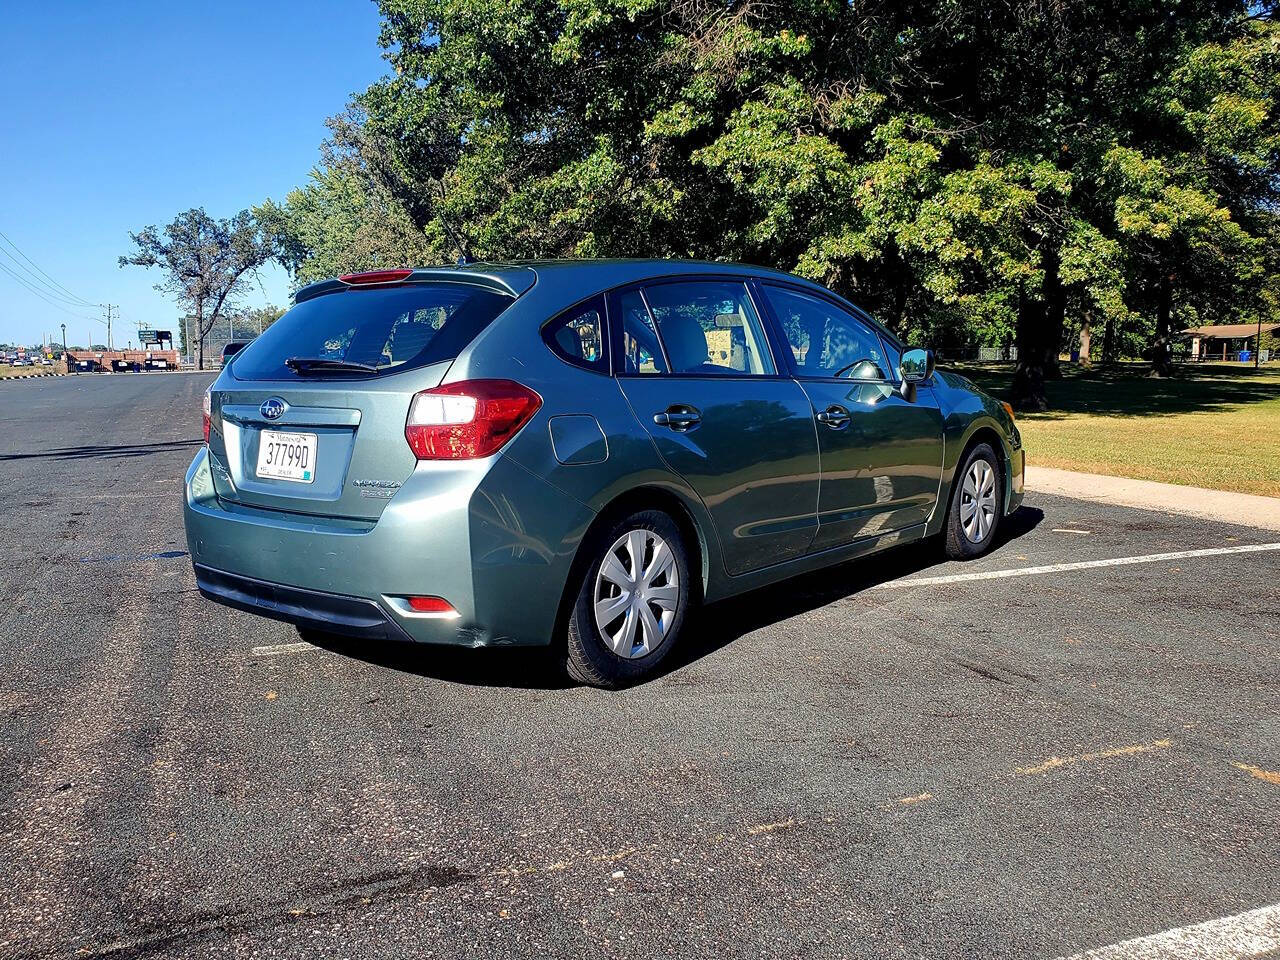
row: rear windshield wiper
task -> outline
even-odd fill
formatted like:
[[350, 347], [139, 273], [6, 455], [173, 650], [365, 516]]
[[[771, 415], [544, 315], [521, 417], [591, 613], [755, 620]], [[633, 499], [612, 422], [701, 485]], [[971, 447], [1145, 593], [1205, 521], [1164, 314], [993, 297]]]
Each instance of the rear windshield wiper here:
[[368, 364], [336, 359], [316, 357], [289, 357], [285, 362], [288, 367], [300, 375], [320, 374], [332, 372], [366, 373], [377, 373], [379, 368]]

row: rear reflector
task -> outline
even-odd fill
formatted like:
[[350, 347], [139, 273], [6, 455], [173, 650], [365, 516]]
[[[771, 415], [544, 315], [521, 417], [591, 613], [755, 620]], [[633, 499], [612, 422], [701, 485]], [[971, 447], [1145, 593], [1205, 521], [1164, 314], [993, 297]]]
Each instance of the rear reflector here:
[[414, 596], [408, 598], [408, 605], [414, 612], [423, 613], [435, 613], [445, 615], [457, 615], [455, 608], [443, 598], [431, 596]]
[[394, 269], [389, 270], [365, 272], [345, 275], [339, 277], [339, 281], [352, 285], [364, 285], [394, 283], [403, 281], [413, 273], [413, 269]]
[[540, 395], [521, 384], [507, 380], [470, 380], [440, 386], [417, 394], [411, 402], [405, 430], [407, 440], [418, 459], [452, 460], [482, 458], [495, 453], [530, 420], [541, 406]]

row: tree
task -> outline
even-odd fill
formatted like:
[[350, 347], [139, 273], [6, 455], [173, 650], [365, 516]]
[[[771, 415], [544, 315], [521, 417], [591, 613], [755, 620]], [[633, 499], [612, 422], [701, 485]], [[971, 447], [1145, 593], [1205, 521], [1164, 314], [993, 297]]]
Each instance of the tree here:
[[252, 272], [275, 256], [276, 248], [264, 235], [255, 217], [247, 209], [228, 219], [213, 219], [201, 208], [194, 208], [179, 215], [161, 231], [151, 225], [129, 235], [136, 248], [134, 253], [119, 258], [119, 265], [162, 269], [165, 278], [155, 288], [174, 297], [189, 314], [196, 333], [199, 369], [204, 369], [204, 340], [224, 311], [244, 289]]
[[1280, 149], [1277, 145], [1278, 44], [1273, 3], [1238, 0], [908, 0], [800, 0], [786, 5], [756, 0], [381, 0], [383, 47], [393, 70], [332, 120], [320, 167], [271, 214], [299, 279], [426, 259], [627, 256], [680, 256], [745, 260], [813, 276], [864, 305], [904, 338], [941, 345], [1019, 345], [1013, 397], [1021, 408], [1043, 408], [1063, 344], [1101, 324], [1104, 358], [1163, 344], [1186, 320], [1275, 315], [1280, 292], [1275, 276]]
[[269, 237], [279, 259], [299, 282], [305, 283], [347, 273], [432, 262], [441, 258], [439, 244], [433, 244], [410, 220], [406, 212], [375, 183], [356, 159], [346, 157], [313, 171], [307, 184], [289, 193], [283, 206], [268, 200], [253, 211]]

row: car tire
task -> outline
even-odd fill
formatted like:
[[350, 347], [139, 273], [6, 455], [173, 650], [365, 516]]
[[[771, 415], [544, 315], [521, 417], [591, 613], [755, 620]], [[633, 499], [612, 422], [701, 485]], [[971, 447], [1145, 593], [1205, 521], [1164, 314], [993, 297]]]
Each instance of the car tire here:
[[957, 470], [953, 481], [945, 533], [945, 553], [950, 559], [965, 560], [981, 556], [990, 550], [995, 540], [1003, 514], [1004, 489], [999, 457], [988, 443], [979, 443], [970, 449]]
[[[603, 528], [585, 544], [591, 561], [586, 567], [567, 622], [566, 671], [578, 683], [609, 689], [627, 686], [652, 677], [677, 643], [696, 586], [690, 575], [687, 550], [679, 527], [667, 514], [652, 509], [631, 514]], [[641, 571], [638, 596], [634, 574], [637, 563]]]

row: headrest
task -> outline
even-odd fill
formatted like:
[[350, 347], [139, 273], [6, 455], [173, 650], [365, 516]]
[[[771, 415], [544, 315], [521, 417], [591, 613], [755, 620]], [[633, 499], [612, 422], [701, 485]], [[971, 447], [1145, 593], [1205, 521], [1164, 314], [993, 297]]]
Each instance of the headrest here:
[[675, 372], [695, 370], [707, 363], [708, 357], [707, 339], [701, 326], [695, 319], [685, 314], [672, 311], [660, 322], [660, 331]]

